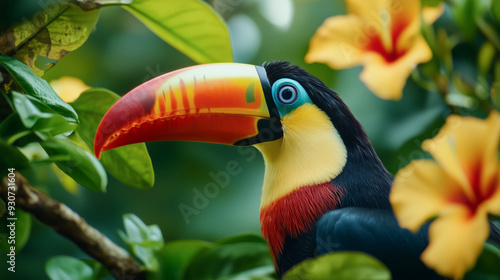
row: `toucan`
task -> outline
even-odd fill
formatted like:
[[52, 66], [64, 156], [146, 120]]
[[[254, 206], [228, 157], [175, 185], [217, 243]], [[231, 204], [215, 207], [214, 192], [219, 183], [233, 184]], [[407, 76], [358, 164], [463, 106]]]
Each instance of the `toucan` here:
[[362, 127], [336, 92], [300, 67], [281, 61], [272, 61], [261, 66], [233, 63], [220, 63], [192, 66], [162, 75], [140, 85], [119, 99], [104, 116], [96, 132], [94, 150], [97, 157], [104, 151], [133, 143], [169, 140], [197, 141], [240, 146], [254, 146], [262, 153], [265, 163], [265, 173], [261, 196], [260, 218], [262, 235], [268, 242], [278, 276], [282, 276], [296, 264], [329, 252], [348, 251], [360, 251], [376, 257], [390, 269], [393, 279], [444, 279], [423, 264], [419, 257], [428, 243], [428, 224], [415, 234], [400, 227], [391, 209], [389, 194], [393, 178], [382, 164]]

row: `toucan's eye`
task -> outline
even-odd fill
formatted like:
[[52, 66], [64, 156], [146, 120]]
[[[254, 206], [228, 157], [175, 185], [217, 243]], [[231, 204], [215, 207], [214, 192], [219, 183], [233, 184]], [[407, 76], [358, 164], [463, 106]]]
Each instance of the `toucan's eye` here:
[[279, 88], [277, 95], [279, 101], [283, 104], [290, 104], [294, 103], [297, 100], [298, 96], [298, 92], [296, 88], [294, 86], [290, 85], [284, 85]]
[[272, 94], [273, 102], [276, 106], [278, 110], [281, 118], [306, 103], [313, 103], [310, 98], [307, 92], [300, 83], [292, 79], [286, 78], [281, 78], [273, 83], [272, 88]]

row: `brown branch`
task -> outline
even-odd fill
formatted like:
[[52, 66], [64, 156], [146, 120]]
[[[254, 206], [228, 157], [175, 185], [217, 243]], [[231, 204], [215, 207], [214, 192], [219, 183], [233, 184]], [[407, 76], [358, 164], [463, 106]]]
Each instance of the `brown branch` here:
[[[16, 207], [29, 213], [35, 217], [41, 222], [51, 227], [60, 234], [74, 242], [80, 249], [104, 265], [113, 275], [117, 279], [122, 279], [124, 276], [127, 279], [145, 279], [145, 271], [141, 269], [140, 265], [136, 262], [120, 247], [115, 244], [104, 235], [90, 225], [75, 212], [65, 205], [51, 198], [45, 194], [31, 186], [23, 176], [16, 172], [15, 175], [15, 199]], [[0, 186], [0, 197], [7, 202], [9, 194], [9, 185], [7, 177], [3, 177]], [[12, 182], [10, 186], [10, 196], [12, 196]]]

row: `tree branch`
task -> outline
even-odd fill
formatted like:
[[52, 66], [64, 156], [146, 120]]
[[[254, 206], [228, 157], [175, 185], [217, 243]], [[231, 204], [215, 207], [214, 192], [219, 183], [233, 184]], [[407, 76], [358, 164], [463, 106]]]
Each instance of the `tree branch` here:
[[[35, 217], [41, 222], [51, 227], [60, 234], [74, 242], [79, 248], [90, 256], [103, 264], [113, 275], [117, 279], [127, 276], [135, 276], [134, 279], [145, 279], [145, 271], [141, 269], [140, 265], [136, 262], [120, 247], [115, 244], [104, 235], [90, 225], [75, 212], [65, 205], [51, 198], [45, 194], [31, 186], [23, 176], [16, 172], [15, 181], [15, 199], [16, 207], [29, 213]], [[3, 177], [0, 186], [0, 197], [7, 202], [9, 187], [7, 177]], [[11, 184], [11, 194], [12, 196], [12, 182]]]

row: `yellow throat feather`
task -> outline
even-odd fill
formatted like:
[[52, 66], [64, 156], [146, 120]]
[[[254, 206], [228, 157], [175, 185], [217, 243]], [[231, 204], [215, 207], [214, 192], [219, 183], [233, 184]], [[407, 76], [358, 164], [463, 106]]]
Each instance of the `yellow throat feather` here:
[[306, 103], [282, 118], [283, 137], [275, 141], [260, 143], [255, 145], [263, 155], [266, 167], [261, 202], [261, 208], [267, 206], [278, 199], [301, 187], [314, 185], [328, 182], [340, 174], [347, 161], [347, 153], [345, 145], [330, 119], [323, 111], [313, 104]]

